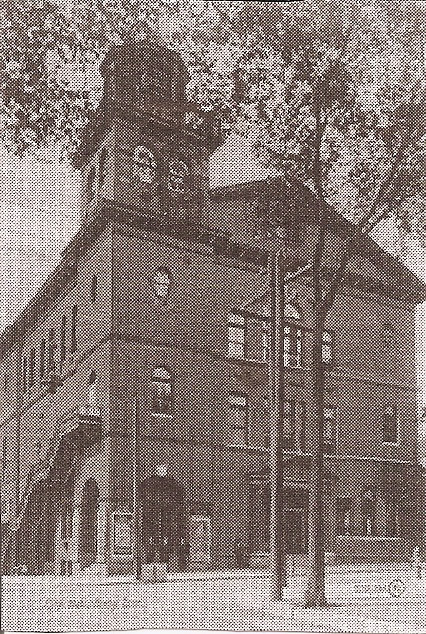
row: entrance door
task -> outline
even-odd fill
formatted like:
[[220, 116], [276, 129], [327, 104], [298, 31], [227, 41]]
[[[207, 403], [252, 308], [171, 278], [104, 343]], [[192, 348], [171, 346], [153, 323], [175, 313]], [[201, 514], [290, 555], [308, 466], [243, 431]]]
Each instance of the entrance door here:
[[153, 476], [142, 483], [140, 499], [142, 503], [142, 540], [144, 544], [147, 562], [157, 560], [168, 562], [173, 569], [178, 566], [179, 557], [186, 538], [186, 525], [184, 507], [184, 490], [170, 477]]
[[88, 566], [96, 561], [97, 551], [97, 516], [99, 497], [99, 491], [96, 482], [91, 479], [86, 482], [83, 490], [81, 512], [80, 540], [79, 549], [79, 559], [80, 563], [83, 568]]
[[303, 511], [298, 509], [284, 511], [284, 536], [286, 547], [286, 552], [289, 554], [298, 554], [306, 552], [305, 528], [304, 515]]

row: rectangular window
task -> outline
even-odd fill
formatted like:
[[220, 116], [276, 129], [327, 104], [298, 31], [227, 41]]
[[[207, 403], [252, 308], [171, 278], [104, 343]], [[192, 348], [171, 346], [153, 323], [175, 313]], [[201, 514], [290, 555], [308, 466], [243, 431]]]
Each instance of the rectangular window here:
[[235, 313], [231, 313], [228, 317], [228, 356], [235, 358], [245, 358], [246, 330], [245, 316]]
[[261, 353], [261, 358], [264, 362], [268, 362], [270, 353], [269, 330], [268, 324], [266, 321], [262, 321], [262, 329], [261, 338], [262, 336], [261, 342], [262, 346]]
[[77, 323], [77, 307], [75, 304], [72, 309], [71, 328], [71, 346], [70, 350], [72, 354], [73, 353], [75, 352], [77, 348], [77, 335], [76, 331]]
[[228, 415], [229, 433], [228, 444], [233, 445], [246, 445], [248, 440], [248, 428], [247, 405], [247, 395], [240, 393], [230, 393], [228, 399]]
[[173, 410], [172, 393], [172, 379], [170, 373], [164, 368], [156, 368], [153, 373], [151, 382], [152, 390], [152, 413], [158, 415], [172, 415]]
[[28, 379], [29, 387], [30, 387], [34, 386], [35, 376], [36, 353], [34, 348], [33, 347], [30, 351], [29, 362], [29, 374]]
[[396, 444], [398, 441], [398, 415], [397, 408], [391, 405], [387, 405], [384, 410], [383, 431], [383, 443], [389, 443]]
[[55, 370], [55, 346], [56, 348], [55, 339], [55, 330], [50, 328], [49, 335], [48, 358], [48, 371], [50, 372], [54, 372]]
[[27, 358], [23, 356], [22, 363], [22, 388], [24, 393], [26, 393], [28, 388], [27, 383]]
[[336, 523], [337, 535], [351, 535], [351, 499], [345, 497], [343, 498], [338, 498], [336, 502], [337, 502], [336, 511]]
[[64, 315], [62, 316], [61, 327], [61, 331], [60, 352], [60, 360], [62, 364], [65, 360], [66, 356], [66, 316]]
[[302, 401], [297, 404], [297, 419], [296, 423], [297, 425], [297, 433], [299, 444], [298, 450], [303, 454], [306, 450], [306, 403]]
[[336, 453], [337, 439], [337, 423], [336, 408], [332, 407], [324, 408], [323, 423], [324, 421], [324, 434], [323, 438], [324, 448], [324, 452], [328, 454], [332, 454]]
[[46, 342], [44, 338], [40, 343], [40, 357], [39, 374], [41, 379], [44, 377], [45, 373], [45, 366], [46, 346]]
[[282, 433], [282, 445], [283, 449], [290, 450], [294, 450], [296, 447], [295, 429], [295, 425], [296, 405], [294, 400], [287, 400], [283, 402], [283, 410]]
[[334, 340], [333, 342], [334, 337], [332, 332], [324, 330], [322, 337], [322, 360], [324, 364], [328, 365], [332, 365], [334, 360], [334, 352], [333, 348]]
[[302, 330], [295, 326], [286, 325], [284, 328], [283, 353], [283, 364], [287, 367], [300, 367], [302, 364]]

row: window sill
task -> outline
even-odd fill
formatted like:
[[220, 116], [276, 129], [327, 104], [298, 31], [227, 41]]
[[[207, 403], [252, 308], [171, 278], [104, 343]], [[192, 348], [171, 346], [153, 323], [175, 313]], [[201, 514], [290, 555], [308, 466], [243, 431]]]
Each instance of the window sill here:
[[392, 442], [384, 441], [383, 440], [382, 445], [387, 446], [391, 446], [396, 447], [400, 446], [400, 443], [398, 442]]
[[151, 416], [155, 418], [166, 419], [171, 419], [173, 418], [173, 414], [162, 413], [158, 412], [151, 412]]

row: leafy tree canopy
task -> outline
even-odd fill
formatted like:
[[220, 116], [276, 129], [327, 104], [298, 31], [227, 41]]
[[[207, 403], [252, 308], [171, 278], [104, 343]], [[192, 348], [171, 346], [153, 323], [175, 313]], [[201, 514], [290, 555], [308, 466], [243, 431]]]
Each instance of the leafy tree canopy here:
[[426, 226], [423, 166], [424, 158], [424, 7], [421, 2], [374, 0], [308, 0], [292, 2], [205, 2], [195, 0], [21, 0], [6, 4], [2, 11], [1, 116], [3, 138], [8, 147], [19, 154], [58, 141], [68, 153], [73, 150], [90, 111], [97, 107], [103, 89], [98, 69], [99, 63], [112, 44], [148, 38], [162, 41], [180, 51], [192, 74], [187, 95], [207, 110], [215, 110], [228, 127], [248, 136], [262, 161], [280, 170], [287, 178], [296, 178], [312, 187], [315, 146], [315, 120], [319, 111], [321, 119], [320, 151], [324, 198], [348, 217], [360, 218], [376, 199], [374, 220], [392, 213], [406, 230], [416, 230], [424, 239]]

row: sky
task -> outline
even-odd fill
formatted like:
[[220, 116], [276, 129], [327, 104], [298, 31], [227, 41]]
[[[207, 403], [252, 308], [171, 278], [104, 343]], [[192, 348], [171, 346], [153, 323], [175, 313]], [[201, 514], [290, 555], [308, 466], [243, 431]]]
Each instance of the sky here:
[[[61, 162], [59, 155], [49, 154], [49, 161], [13, 157], [0, 149], [0, 228], [2, 239], [0, 243], [0, 330], [10, 323], [24, 307], [59, 261], [61, 251], [79, 227], [79, 194], [80, 182], [78, 173], [73, 172], [69, 166]], [[265, 178], [269, 172], [258, 164], [251, 155], [248, 142], [236, 135], [231, 135], [225, 144], [213, 154], [210, 164], [210, 185], [214, 186], [254, 180]], [[426, 313], [425, 304], [417, 311], [417, 339], [416, 344], [419, 403], [426, 404]], [[426, 282], [426, 268], [425, 253], [421, 250], [417, 240], [411, 239], [408, 243], [408, 252], [407, 266]], [[391, 252], [395, 252], [395, 232], [383, 226], [375, 237], [382, 246]]]

